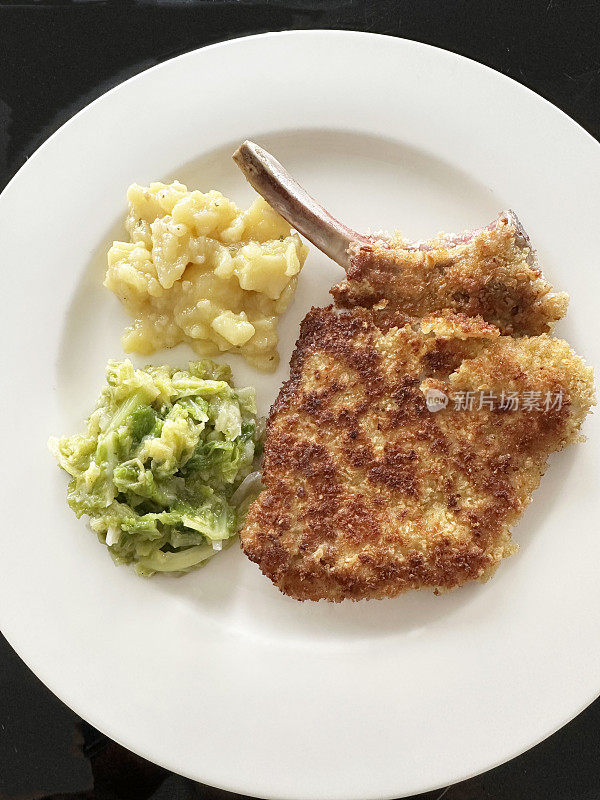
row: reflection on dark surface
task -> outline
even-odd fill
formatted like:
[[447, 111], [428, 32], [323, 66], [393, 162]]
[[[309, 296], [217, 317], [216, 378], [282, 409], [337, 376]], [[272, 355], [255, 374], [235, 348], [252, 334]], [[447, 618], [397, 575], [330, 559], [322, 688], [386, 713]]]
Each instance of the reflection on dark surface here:
[[[419, 0], [223, 0], [47, 0], [43, 2], [0, 2], [0, 188], [52, 132], [81, 108], [119, 82], [163, 60], [212, 42], [258, 32], [295, 28], [347, 28], [402, 36], [453, 50], [506, 73], [554, 102], [594, 135], [600, 137], [600, 3], [553, 0], [523, 2]], [[178, 800], [232, 798], [236, 795], [209, 788], [172, 774], [126, 751], [86, 724], [49, 693], [0, 636], [0, 800], [39, 798], [92, 798], [100, 800]], [[424, 800], [536, 800], [600, 800], [600, 702], [595, 703], [564, 729], [528, 753], [478, 778], [420, 796]]]

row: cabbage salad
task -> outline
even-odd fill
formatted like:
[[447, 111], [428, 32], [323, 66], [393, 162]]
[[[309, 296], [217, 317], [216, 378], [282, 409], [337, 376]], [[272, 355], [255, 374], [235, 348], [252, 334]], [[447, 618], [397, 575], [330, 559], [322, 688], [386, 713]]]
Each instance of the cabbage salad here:
[[254, 388], [232, 388], [230, 367], [207, 361], [190, 363], [187, 372], [163, 366], [135, 369], [129, 360], [108, 362], [106, 383], [84, 433], [49, 441], [49, 446], [61, 467], [72, 476], [67, 493], [68, 504], [78, 517], [89, 515], [91, 527], [118, 564], [134, 564], [138, 574], [151, 575], [156, 572], [186, 572], [202, 564], [232, 542], [243, 521], [248, 506], [259, 492], [260, 478], [254, 470], [261, 451], [262, 430], [257, 418]]

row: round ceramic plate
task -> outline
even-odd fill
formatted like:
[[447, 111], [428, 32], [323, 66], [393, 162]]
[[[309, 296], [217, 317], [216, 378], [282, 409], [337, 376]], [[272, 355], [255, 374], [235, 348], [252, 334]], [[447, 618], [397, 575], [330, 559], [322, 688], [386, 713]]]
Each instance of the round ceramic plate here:
[[[600, 691], [599, 425], [596, 415], [584, 424], [588, 440], [554, 456], [534, 500], [513, 535], [521, 548], [486, 585], [471, 585], [442, 597], [423, 592], [380, 602], [300, 604], [280, 594], [235, 547], [223, 553], [204, 569], [181, 578], [140, 579], [128, 568], [117, 568], [91, 532], [66, 508], [66, 478], [45, 448], [48, 435], [76, 432], [93, 405], [109, 358], [121, 357], [120, 336], [127, 319], [116, 298], [101, 286], [109, 242], [122, 237], [127, 185], [178, 178], [193, 188], [217, 188], [243, 204], [253, 195], [230, 156], [242, 139], [253, 138], [279, 157], [299, 180], [338, 217], [358, 230], [401, 229], [409, 238], [484, 225], [503, 208], [514, 207], [531, 236], [549, 280], [572, 296], [568, 315], [557, 329], [591, 364], [599, 363], [600, 331], [597, 227], [600, 216], [600, 146], [553, 106], [514, 82], [469, 60], [414, 42], [358, 33], [319, 31], [271, 34], [226, 42], [170, 60], [115, 88], [68, 122], [30, 159], [0, 197], [2, 235], [3, 440], [0, 623], [11, 644], [48, 687], [85, 719], [127, 747], [176, 772], [228, 790], [270, 798], [363, 800], [408, 795], [456, 781], [508, 760], [552, 733], [590, 703]], [[312, 247], [295, 300], [281, 324], [281, 367], [275, 376], [260, 375], [234, 357], [231, 361], [238, 384], [255, 384], [265, 411], [284, 379], [300, 320], [312, 304], [324, 304], [340, 270]], [[153, 356], [155, 363], [185, 364], [191, 352], [183, 347]]]

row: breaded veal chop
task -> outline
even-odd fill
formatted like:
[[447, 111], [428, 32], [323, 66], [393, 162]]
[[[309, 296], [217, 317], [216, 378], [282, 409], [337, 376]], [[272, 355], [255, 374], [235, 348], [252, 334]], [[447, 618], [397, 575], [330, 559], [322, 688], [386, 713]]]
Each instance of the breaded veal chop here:
[[[499, 335], [498, 328], [465, 316], [430, 317], [414, 328], [409, 325], [382, 332], [362, 309], [340, 314], [329, 308], [312, 310], [304, 320], [291, 364], [291, 375], [272, 408], [268, 422], [262, 492], [250, 508], [241, 536], [243, 550], [283, 592], [299, 600], [332, 600], [392, 597], [413, 588], [451, 589], [473, 579], [488, 579], [503, 558], [515, 551], [509, 534], [541, 479], [549, 454], [577, 440], [579, 428], [592, 403], [592, 373], [564, 341], [545, 335], [517, 339]], [[501, 394], [502, 390], [546, 401], [547, 393], [556, 407], [514, 411], [489, 409], [454, 410], [458, 392]], [[425, 391], [439, 389], [451, 399], [446, 409], [433, 413], [427, 409]]]
[[357, 307], [372, 308], [375, 322], [381, 326], [401, 325], [412, 319], [446, 309], [477, 316], [499, 327], [502, 333], [513, 335], [534, 335], [550, 331], [554, 322], [563, 317], [567, 310], [568, 294], [555, 292], [543, 276], [528, 237], [513, 211], [504, 211], [486, 227], [457, 234], [442, 234], [428, 241], [410, 242], [398, 236], [366, 236], [351, 229], [334, 218], [306, 192], [274, 157], [252, 142], [245, 142], [233, 156], [253, 187], [295, 228], [346, 270], [346, 279], [331, 290], [337, 306], [347, 308]]
[[354, 243], [350, 246], [346, 280], [333, 287], [331, 292], [338, 307], [348, 308], [357, 307], [372, 308], [375, 323], [384, 326], [399, 325], [442, 309], [449, 309], [472, 316], [482, 316], [484, 320], [498, 326], [503, 334], [518, 335], [534, 335], [551, 331], [553, 324], [566, 313], [568, 298], [567, 293], [553, 293], [550, 285], [544, 278], [535, 258], [535, 254], [514, 212], [506, 211], [485, 228], [417, 243], [411, 243], [397, 236], [387, 240], [375, 240], [368, 245]]
[[[592, 372], [565, 342], [548, 336], [554, 322], [565, 314], [568, 298], [545, 282], [524, 231], [513, 212], [505, 212], [484, 229], [412, 244], [400, 239], [363, 237], [335, 220], [310, 197], [268, 153], [248, 142], [234, 156], [251, 183], [287, 220], [347, 270], [347, 280], [332, 289], [337, 305], [353, 310], [313, 309], [304, 320], [291, 364], [291, 373], [271, 410], [267, 426], [262, 492], [250, 509], [241, 536], [243, 550], [283, 592], [299, 600], [383, 598], [416, 588], [451, 589], [473, 579], [488, 579], [503, 558], [516, 550], [509, 534], [541, 479], [549, 454], [579, 439], [579, 429], [593, 402]], [[447, 399], [447, 407], [432, 413], [425, 399], [433, 394]]]

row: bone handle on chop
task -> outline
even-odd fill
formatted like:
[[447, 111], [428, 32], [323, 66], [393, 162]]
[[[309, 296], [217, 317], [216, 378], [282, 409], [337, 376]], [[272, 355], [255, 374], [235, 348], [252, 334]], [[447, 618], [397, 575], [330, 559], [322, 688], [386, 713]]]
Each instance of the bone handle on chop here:
[[255, 190], [291, 225], [302, 234], [320, 250], [344, 268], [349, 266], [348, 249], [351, 243], [372, 244], [369, 239], [346, 226], [337, 220], [300, 186], [274, 157], [258, 145], [250, 141], [245, 141], [234, 154], [233, 158]]
[[[233, 158], [253, 188], [292, 226], [324, 253], [345, 269], [350, 265], [349, 248], [351, 244], [372, 247], [375, 238], [362, 235], [337, 220], [310, 195], [287, 171], [276, 158], [255, 143], [247, 140], [233, 153]], [[535, 265], [535, 255], [528, 236], [515, 213], [510, 209], [500, 213], [488, 226], [465, 231], [459, 234], [446, 234], [434, 242], [403, 242], [402, 249], [429, 251], [441, 246], [450, 247], [465, 244], [483, 230], [492, 230], [499, 224], [507, 224], [513, 229], [517, 246], [529, 250], [526, 260], [531, 266]], [[384, 240], [377, 236], [378, 241], [383, 244]]]

